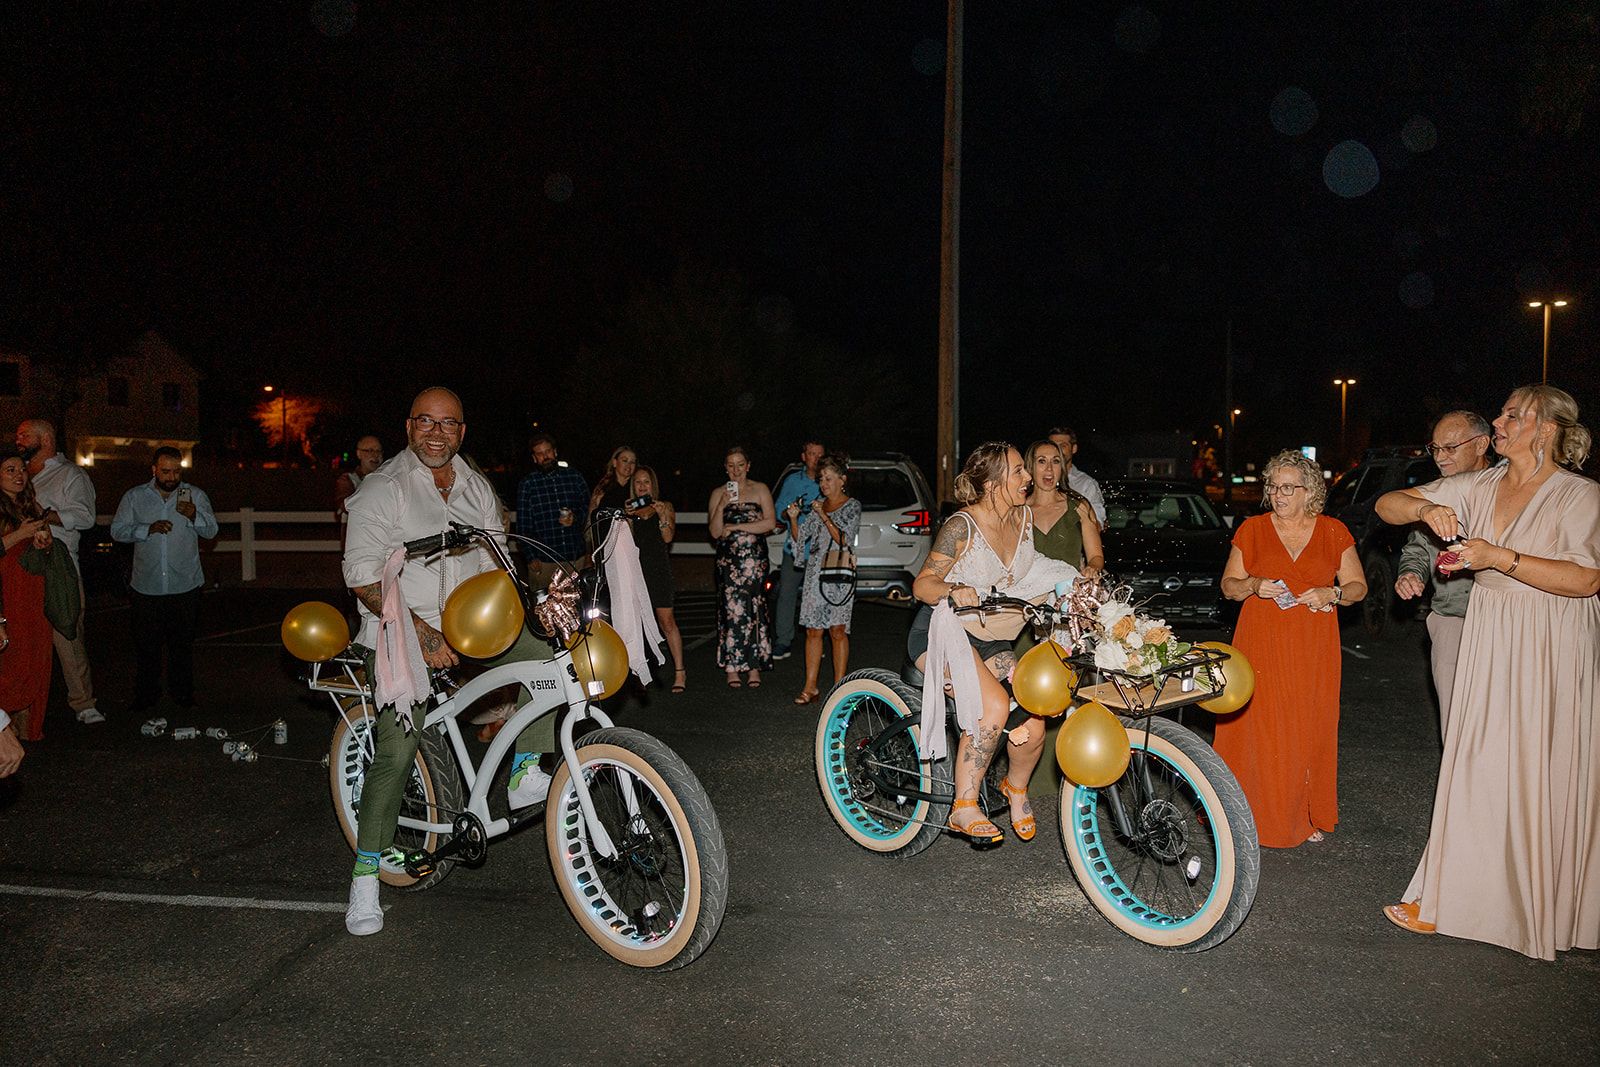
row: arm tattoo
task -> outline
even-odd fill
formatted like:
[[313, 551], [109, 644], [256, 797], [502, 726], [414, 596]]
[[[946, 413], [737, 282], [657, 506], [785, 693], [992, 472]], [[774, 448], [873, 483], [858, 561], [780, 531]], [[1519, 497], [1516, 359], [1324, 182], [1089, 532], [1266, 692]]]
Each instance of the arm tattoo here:
[[941, 580], [945, 580], [947, 574], [954, 564], [956, 560], [945, 558], [941, 559], [930, 556], [924, 567], [924, 572], [931, 574]]
[[383, 613], [381, 583], [374, 583], [366, 586], [355, 587], [352, 591], [359, 601], [363, 604], [375, 615], [381, 617]]
[[444, 649], [444, 642], [441, 634], [424, 623], [422, 628], [418, 630], [419, 644], [424, 654], [436, 653]]
[[961, 555], [962, 550], [970, 535], [967, 521], [952, 516], [939, 531], [931, 551], [949, 558], [953, 561]]

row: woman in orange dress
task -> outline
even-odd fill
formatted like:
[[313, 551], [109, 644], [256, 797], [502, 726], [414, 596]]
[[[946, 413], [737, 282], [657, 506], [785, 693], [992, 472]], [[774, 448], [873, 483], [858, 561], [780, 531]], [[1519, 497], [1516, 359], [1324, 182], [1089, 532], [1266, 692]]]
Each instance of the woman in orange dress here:
[[47, 550], [51, 543], [50, 530], [37, 503], [24, 460], [13, 454], [0, 462], [0, 573], [0, 588], [4, 589], [5, 627], [9, 640], [0, 651], [0, 707], [11, 713], [18, 736], [25, 741], [40, 741], [50, 682], [53, 651], [52, 629], [44, 614], [44, 577], [27, 572], [20, 564], [21, 555], [32, 545]]
[[1319, 841], [1337, 825], [1337, 745], [1341, 676], [1339, 626], [1335, 607], [1364, 599], [1368, 585], [1350, 533], [1342, 523], [1321, 514], [1327, 493], [1320, 469], [1300, 452], [1284, 451], [1270, 459], [1264, 471], [1266, 515], [1252, 517], [1239, 525], [1221, 583], [1224, 596], [1244, 602], [1233, 644], [1249, 659], [1257, 677], [1253, 699], [1239, 713], [1218, 718], [1213, 747], [1235, 773], [1251, 805], [1261, 846], [1292, 847], [1306, 841]]

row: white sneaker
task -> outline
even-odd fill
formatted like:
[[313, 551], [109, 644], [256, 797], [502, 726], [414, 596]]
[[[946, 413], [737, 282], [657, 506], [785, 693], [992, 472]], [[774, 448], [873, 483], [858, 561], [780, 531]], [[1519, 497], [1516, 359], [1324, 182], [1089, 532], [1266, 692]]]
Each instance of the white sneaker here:
[[78, 711], [76, 717], [79, 722], [85, 724], [96, 724], [105, 722], [105, 717], [94, 707], [90, 707]]
[[376, 875], [364, 875], [352, 879], [346, 922], [347, 931], [356, 937], [378, 933], [383, 928], [383, 913], [379, 903], [379, 880]]
[[520, 773], [520, 779], [508, 788], [508, 801], [511, 809], [516, 810], [546, 801], [552, 780], [552, 776], [544, 772], [535, 765], [531, 765]]

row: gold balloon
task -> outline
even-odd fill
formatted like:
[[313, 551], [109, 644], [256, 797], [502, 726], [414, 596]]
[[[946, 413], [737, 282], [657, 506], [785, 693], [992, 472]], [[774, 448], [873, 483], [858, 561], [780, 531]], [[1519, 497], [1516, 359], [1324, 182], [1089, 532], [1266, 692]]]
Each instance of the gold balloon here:
[[568, 640], [567, 647], [572, 653], [575, 670], [590, 700], [603, 699], [617, 692], [629, 674], [629, 662], [626, 648], [620, 635], [604, 619], [594, 618]]
[[286, 613], [280, 629], [281, 640], [286, 649], [297, 658], [307, 662], [323, 662], [343, 651], [350, 643], [349, 629], [344, 614], [326, 602], [310, 601], [298, 605]]
[[441, 619], [442, 632], [453, 649], [469, 657], [483, 659], [494, 657], [510, 648], [520, 634], [524, 619], [524, 610], [512, 579], [505, 571], [499, 569], [478, 574], [458, 585], [448, 598]]
[[1098, 702], [1091, 702], [1074, 710], [1063, 723], [1057, 735], [1056, 758], [1064, 774], [1073, 784], [1099, 789], [1115, 782], [1124, 774], [1130, 760], [1131, 749], [1126, 729], [1110, 711]]
[[1198, 706], [1215, 714], [1231, 714], [1243, 708], [1252, 698], [1255, 686], [1255, 673], [1247, 658], [1233, 646], [1219, 641], [1200, 642], [1196, 647], [1207, 648], [1225, 653], [1229, 658], [1223, 661], [1217, 669], [1221, 671], [1224, 681], [1224, 688], [1217, 696], [1198, 702]]
[[1013, 693], [1018, 703], [1034, 715], [1049, 717], [1060, 715], [1070, 706], [1078, 679], [1076, 670], [1065, 661], [1068, 651], [1052, 640], [1035, 646], [1026, 652], [1016, 664], [1012, 678]]

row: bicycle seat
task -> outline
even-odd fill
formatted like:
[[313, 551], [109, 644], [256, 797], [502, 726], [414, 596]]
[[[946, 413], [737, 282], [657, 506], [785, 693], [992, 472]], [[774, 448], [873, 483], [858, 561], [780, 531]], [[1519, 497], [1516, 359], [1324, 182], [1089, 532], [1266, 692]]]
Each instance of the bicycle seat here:
[[914, 661], [908, 659], [903, 664], [900, 672], [902, 680], [914, 688], [920, 690], [923, 686], [925, 677], [924, 672], [917, 668]]

